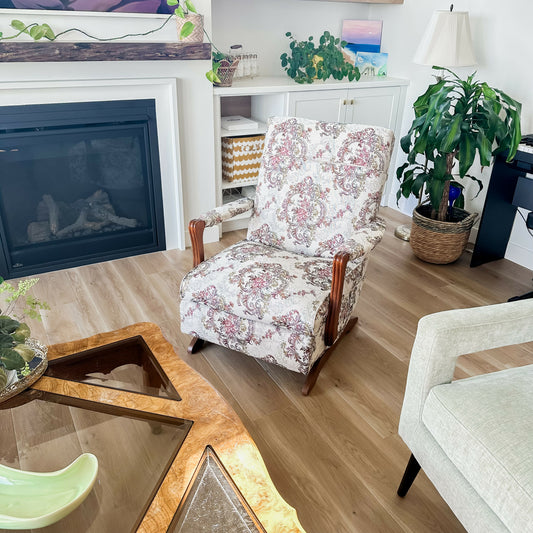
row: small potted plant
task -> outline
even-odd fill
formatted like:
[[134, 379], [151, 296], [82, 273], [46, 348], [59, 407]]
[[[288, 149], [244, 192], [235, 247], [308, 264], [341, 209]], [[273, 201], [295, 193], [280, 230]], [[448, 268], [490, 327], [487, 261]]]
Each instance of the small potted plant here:
[[503, 92], [475, 79], [475, 73], [463, 80], [449, 69], [436, 66], [432, 68], [447, 72], [450, 77], [437, 79], [414, 103], [415, 118], [407, 134], [400, 141], [401, 148], [407, 155], [407, 162], [397, 169], [397, 177], [401, 184], [396, 199], [412, 195], [420, 200], [413, 213], [410, 242], [416, 256], [425, 261], [437, 264], [445, 264], [455, 261], [465, 249], [471, 228], [477, 215], [464, 210], [464, 185], [460, 182], [466, 178], [476, 183], [479, 192], [483, 186], [481, 181], [469, 173], [477, 153], [482, 167], [490, 165], [493, 156], [501, 152], [505, 153], [508, 161], [514, 157], [521, 139], [520, 118], [521, 105]]
[[204, 33], [203, 15], [197, 13], [195, 6], [191, 0], [167, 0], [167, 4], [171, 7], [175, 7], [174, 13], [176, 16], [176, 21], [180, 40], [184, 42], [202, 42]]
[[0, 294], [5, 295], [3, 304], [0, 310], [0, 401], [4, 401], [25, 389], [40, 377], [47, 368], [46, 347], [31, 337], [31, 330], [24, 320], [28, 318], [41, 320], [40, 310], [49, 309], [48, 305], [27, 293], [38, 282], [38, 278], [34, 278], [20, 281], [16, 287], [5, 281], [0, 276]]
[[317, 80], [325, 80], [331, 77], [337, 80], [347, 79], [351, 81], [360, 79], [360, 73], [358, 68], [347, 61], [342, 50], [348, 43], [334, 37], [329, 31], [325, 31], [316, 44], [312, 35], [305, 41], [297, 41], [289, 31], [285, 34], [290, 40], [290, 55], [284, 52], [280, 57], [282, 66], [290, 77], [298, 83], [311, 83]]

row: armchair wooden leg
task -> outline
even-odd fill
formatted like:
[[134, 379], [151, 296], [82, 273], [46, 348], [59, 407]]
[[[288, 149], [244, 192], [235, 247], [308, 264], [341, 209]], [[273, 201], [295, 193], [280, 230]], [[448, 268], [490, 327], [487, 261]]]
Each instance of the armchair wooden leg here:
[[406, 495], [415, 479], [421, 468], [420, 464], [417, 461], [413, 454], [411, 455], [406, 468], [397, 492], [398, 496], [403, 497]]
[[194, 334], [189, 345], [187, 349], [188, 354], [193, 354], [195, 353], [201, 349], [205, 342], [203, 339], [199, 338], [199, 336], [195, 335]]
[[302, 395], [307, 396], [315, 384], [317, 380], [319, 373], [339, 341], [348, 333], [353, 329], [358, 320], [358, 316], [350, 319], [344, 329], [339, 335], [334, 344], [329, 347], [314, 364], [310, 371], [302, 388]]

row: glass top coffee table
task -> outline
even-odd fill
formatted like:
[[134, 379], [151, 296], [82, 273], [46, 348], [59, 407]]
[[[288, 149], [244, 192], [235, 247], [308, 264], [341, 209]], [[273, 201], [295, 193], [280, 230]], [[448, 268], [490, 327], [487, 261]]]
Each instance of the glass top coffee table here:
[[51, 471], [63, 468], [83, 452], [90, 452], [97, 456], [99, 463], [98, 478], [89, 496], [76, 510], [60, 521], [39, 531], [43, 532], [114, 533], [146, 532], [195, 533], [302, 531], [295, 512], [278, 494], [269, 477], [258, 450], [236, 414], [210, 385], [180, 359], [155, 325], [143, 322], [117, 331], [49, 348], [49, 367], [45, 375], [28, 390], [0, 405], [0, 463], [11, 467], [34, 471]]

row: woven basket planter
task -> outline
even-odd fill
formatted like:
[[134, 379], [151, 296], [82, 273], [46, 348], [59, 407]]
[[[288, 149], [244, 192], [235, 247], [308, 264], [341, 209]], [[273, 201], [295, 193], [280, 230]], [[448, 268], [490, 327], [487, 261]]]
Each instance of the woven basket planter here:
[[231, 63], [226, 60], [221, 60], [217, 75], [221, 82], [215, 82], [213, 85], [223, 87], [231, 87], [234, 75], [240, 60], [236, 59]]
[[182, 28], [185, 23], [189, 21], [194, 24], [194, 29], [192, 33], [188, 36], [180, 40], [180, 42], [191, 43], [199, 43], [203, 42], [204, 30], [204, 19], [203, 15], [194, 13], [189, 13], [183, 18], [176, 16], [176, 20], [178, 36], [179, 37]]
[[416, 257], [426, 262], [434, 264], [446, 264], [454, 262], [461, 256], [467, 245], [471, 229], [478, 215], [477, 213], [471, 214], [461, 209], [453, 208], [453, 222], [443, 222], [429, 218], [432, 206], [424, 205], [416, 208], [413, 213], [410, 241], [411, 246]]

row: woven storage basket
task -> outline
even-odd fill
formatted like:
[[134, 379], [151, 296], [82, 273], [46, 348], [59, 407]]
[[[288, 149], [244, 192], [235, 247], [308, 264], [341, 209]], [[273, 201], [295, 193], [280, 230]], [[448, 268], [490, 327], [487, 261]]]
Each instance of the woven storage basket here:
[[458, 222], [442, 222], [429, 218], [432, 207], [425, 205], [416, 208], [413, 213], [410, 241], [415, 256], [424, 261], [435, 264], [446, 264], [456, 261], [466, 248], [471, 228], [477, 217], [477, 213], [470, 214], [462, 209], [453, 208], [453, 216]]
[[226, 60], [222, 60], [219, 67], [217, 71], [217, 75], [221, 82], [214, 82], [214, 86], [227, 87], [231, 87], [234, 75], [239, 63], [240, 59], [234, 59], [231, 64]]
[[235, 181], [256, 179], [258, 175], [264, 146], [264, 135], [257, 135], [255, 136], [227, 137], [222, 139], [222, 175], [223, 179], [230, 182]]
[[189, 21], [194, 24], [194, 29], [190, 35], [180, 40], [180, 42], [191, 43], [199, 43], [203, 42], [204, 28], [204, 20], [203, 15], [194, 13], [189, 13], [183, 18], [176, 16], [176, 22], [177, 26], [178, 36], [179, 37], [182, 28], [185, 23]]

